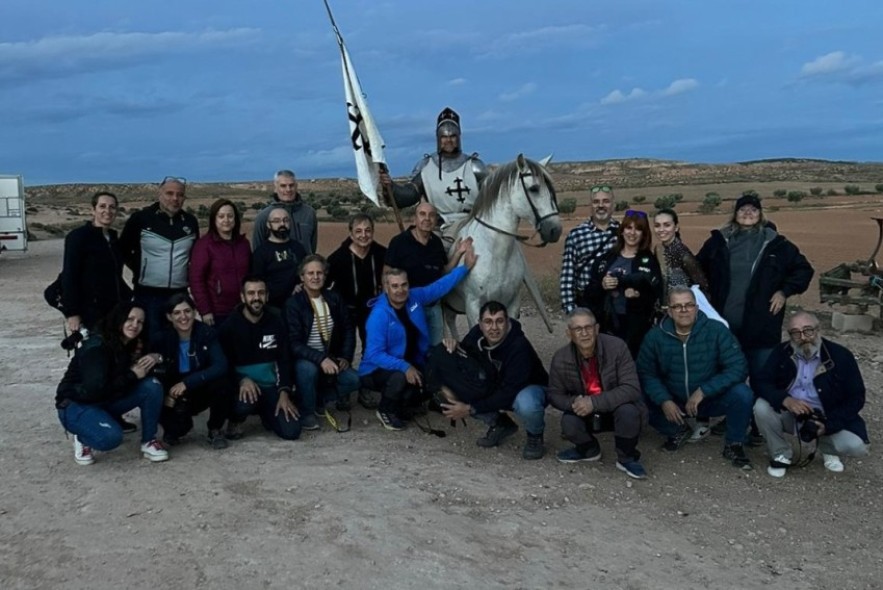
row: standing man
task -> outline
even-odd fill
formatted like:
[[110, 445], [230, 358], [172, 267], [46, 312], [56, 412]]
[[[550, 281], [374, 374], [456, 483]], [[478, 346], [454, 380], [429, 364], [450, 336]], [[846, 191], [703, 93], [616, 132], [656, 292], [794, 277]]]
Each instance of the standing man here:
[[378, 295], [382, 290], [382, 274], [387, 248], [374, 241], [374, 219], [366, 213], [357, 213], [349, 220], [349, 237], [328, 257], [329, 271], [327, 284], [343, 298], [358, 331], [363, 351], [366, 345], [365, 326], [369, 312], [368, 301]]
[[266, 217], [266, 227], [268, 231], [268, 239], [254, 250], [252, 258], [252, 267], [254, 274], [263, 278], [267, 286], [269, 304], [280, 310], [284, 310], [286, 301], [300, 281], [298, 271], [300, 262], [306, 257], [307, 253], [299, 242], [292, 240], [290, 230], [291, 221], [287, 208], [275, 204], [269, 208], [269, 213]]
[[336, 409], [349, 409], [349, 394], [359, 388], [359, 376], [352, 367], [355, 348], [355, 333], [345, 304], [339, 294], [325, 288], [327, 264], [323, 256], [312, 254], [305, 257], [300, 266], [300, 273], [303, 289], [289, 298], [286, 304], [286, 312], [291, 350], [294, 361], [295, 380], [300, 401], [301, 423], [305, 430], [318, 430], [317, 408], [323, 408], [321, 414], [334, 424], [340, 424], [331, 413]]
[[[430, 356], [430, 372], [441, 382], [448, 399], [441, 405], [444, 415], [455, 421], [471, 416], [485, 423], [489, 427], [486, 435], [476, 441], [478, 446], [486, 448], [498, 446], [503, 440], [516, 432], [518, 427], [506, 412], [513, 411], [523, 424], [527, 434], [522, 453], [523, 459], [541, 459], [544, 454], [543, 433], [548, 375], [539, 357], [517, 320], [509, 318], [506, 307], [498, 301], [489, 301], [480, 308], [479, 321], [459, 344], [453, 339], [447, 338]], [[468, 400], [456, 386], [456, 376], [432, 369], [449, 366], [448, 358], [465, 352], [482, 358], [482, 365], [489, 367], [488, 387], [481, 396]]]
[[236, 440], [243, 437], [243, 423], [249, 415], [258, 414], [265, 429], [270, 430], [284, 440], [296, 440], [301, 435], [300, 412], [291, 400], [292, 383], [291, 364], [286, 325], [281, 311], [266, 306], [267, 298], [266, 283], [259, 277], [251, 275], [244, 279], [241, 291], [241, 303], [220, 329], [219, 338], [232, 372], [231, 376], [237, 396], [228, 423], [226, 438]]
[[260, 245], [266, 241], [270, 233], [267, 224], [267, 220], [273, 207], [282, 207], [288, 212], [290, 219], [289, 231], [291, 239], [300, 244], [307, 254], [317, 252], [318, 223], [315, 210], [303, 200], [297, 189], [297, 183], [294, 172], [287, 170], [280, 170], [275, 174], [274, 181], [275, 191], [269, 204], [259, 212], [255, 219], [252, 241], [252, 248], [255, 252]]
[[862, 457], [869, 453], [869, 440], [866, 426], [859, 414], [865, 402], [865, 385], [854, 355], [844, 347], [823, 337], [816, 315], [801, 311], [792, 316], [788, 323], [789, 340], [775, 347], [753, 386], [759, 398], [754, 407], [754, 414], [759, 428], [765, 439], [771, 461], [767, 471], [773, 477], [781, 478], [792, 465], [793, 449], [783, 434], [800, 432], [801, 440], [808, 443], [817, 440], [827, 470], [837, 473], [845, 469], [839, 455]]
[[641, 385], [649, 401], [650, 424], [667, 438], [663, 448], [668, 451], [677, 451], [692, 431], [684, 419], [688, 417], [726, 415], [726, 431], [723, 457], [739, 468], [751, 470], [751, 462], [744, 450], [753, 402], [753, 393], [746, 383], [747, 363], [737, 340], [724, 324], [710, 319], [698, 309], [693, 292], [688, 287], [673, 287], [668, 296], [669, 316], [648, 332], [639, 353], [637, 367]]
[[593, 186], [591, 190], [592, 213], [588, 219], [568, 233], [564, 246], [560, 277], [560, 298], [563, 311], [569, 314], [576, 306], [586, 306], [583, 295], [590, 282], [591, 276], [591, 269], [596, 260], [604, 256], [616, 243], [619, 222], [611, 218], [613, 203], [613, 190], [608, 184]]
[[[404, 231], [391, 239], [387, 252], [385, 263], [386, 268], [396, 268], [406, 271], [410, 287], [425, 287], [438, 280], [458, 264], [465, 251], [471, 248], [471, 240], [456, 243], [453, 256], [449, 261], [443, 241], [434, 231], [438, 217], [435, 207], [429, 202], [423, 201], [416, 207], [414, 223]], [[443, 317], [439, 299], [423, 302], [424, 309], [429, 326], [430, 345], [434, 346], [441, 342], [443, 335]]]
[[152, 205], [133, 213], [126, 222], [120, 238], [120, 245], [125, 264], [133, 271], [134, 299], [145, 311], [149, 337], [151, 341], [159, 338], [165, 318], [165, 304], [173, 294], [187, 292], [190, 254], [192, 247], [199, 235], [198, 220], [182, 209], [185, 200], [186, 182], [183, 178], [167, 177], [160, 183], [158, 201]]
[[392, 188], [396, 203], [400, 208], [412, 206], [423, 197], [436, 208], [446, 227], [464, 218], [471, 210], [477, 196], [480, 184], [487, 177], [487, 169], [476, 153], [469, 155], [464, 154], [461, 148], [460, 116], [448, 106], [438, 115], [436, 132], [437, 144], [437, 153], [425, 155], [414, 168], [411, 181], [404, 184], [394, 184], [387, 173], [381, 173], [380, 178], [382, 184]]
[[643, 426], [647, 423], [647, 409], [642, 399], [639, 380], [631, 354], [625, 342], [615, 336], [599, 333], [599, 325], [593, 313], [585, 308], [577, 307], [568, 315], [566, 332], [571, 343], [555, 352], [551, 362], [548, 394], [551, 404], [563, 412], [561, 426], [563, 437], [576, 446], [558, 453], [557, 458], [561, 463], [573, 463], [583, 461], [595, 461], [601, 458], [601, 447], [593, 433], [613, 429], [617, 458], [616, 467], [634, 479], [646, 479], [646, 471], [639, 460], [641, 455], [636, 446]]

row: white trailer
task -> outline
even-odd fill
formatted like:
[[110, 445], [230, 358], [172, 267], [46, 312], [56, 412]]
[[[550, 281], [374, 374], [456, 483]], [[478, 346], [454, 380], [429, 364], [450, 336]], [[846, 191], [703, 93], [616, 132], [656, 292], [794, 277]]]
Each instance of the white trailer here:
[[18, 175], [0, 175], [0, 250], [21, 251], [27, 250], [27, 235], [24, 186], [22, 176]]

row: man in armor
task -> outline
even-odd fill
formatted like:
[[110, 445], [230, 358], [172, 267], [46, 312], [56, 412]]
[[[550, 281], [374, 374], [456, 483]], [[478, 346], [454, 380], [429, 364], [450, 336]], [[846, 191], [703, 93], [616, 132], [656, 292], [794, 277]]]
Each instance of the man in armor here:
[[412, 206], [423, 197], [434, 206], [442, 220], [442, 230], [466, 217], [477, 198], [479, 186], [487, 176], [487, 169], [476, 153], [467, 156], [461, 151], [460, 130], [460, 116], [448, 106], [439, 114], [436, 127], [437, 152], [423, 157], [414, 168], [411, 181], [401, 184], [394, 183], [387, 173], [380, 173], [381, 184], [392, 189], [396, 205], [401, 208]]

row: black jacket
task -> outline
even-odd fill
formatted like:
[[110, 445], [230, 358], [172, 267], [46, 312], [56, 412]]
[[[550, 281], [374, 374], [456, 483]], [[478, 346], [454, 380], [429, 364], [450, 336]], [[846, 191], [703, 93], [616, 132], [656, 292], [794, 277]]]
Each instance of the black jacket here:
[[382, 275], [387, 249], [376, 242], [372, 243], [364, 261], [358, 259], [358, 263], [370, 264], [373, 271], [373, 282], [369, 285], [357, 281], [357, 257], [350, 249], [353, 240], [349, 237], [327, 259], [329, 267], [328, 280], [329, 287], [340, 294], [349, 306], [366, 306], [368, 301], [379, 294], [382, 289]]
[[[833, 434], [842, 430], [847, 430], [862, 438], [865, 443], [869, 442], [866, 426], [859, 414], [865, 402], [865, 388], [862, 376], [854, 355], [845, 347], [823, 338], [820, 353], [821, 364], [813, 381], [823, 407], [826, 433]], [[782, 342], [775, 348], [753, 385], [754, 393], [765, 399], [776, 411], [782, 411], [782, 402], [789, 394], [789, 390], [797, 375], [797, 360], [789, 342]]]
[[260, 385], [260, 380], [272, 381], [279, 390], [290, 391], [293, 383], [293, 376], [286, 324], [281, 312], [272, 306], [265, 306], [263, 314], [258, 323], [251, 323], [244, 315], [241, 303], [219, 329], [219, 340], [228, 363], [229, 373], [237, 382], [244, 376], [249, 376]]
[[68, 400], [83, 404], [95, 404], [108, 402], [126, 395], [140, 380], [131, 370], [133, 360], [131, 351], [127, 349], [115, 350], [103, 342], [101, 336], [96, 334], [85, 340], [81, 348], [77, 350], [57, 388], [56, 397], [56, 408], [66, 407]]
[[318, 366], [326, 358], [343, 358], [352, 363], [355, 350], [355, 335], [348, 311], [342, 298], [335, 292], [325, 289], [322, 294], [328, 306], [334, 323], [329, 342], [325, 344], [325, 352], [311, 348], [307, 344], [314, 321], [314, 315], [311, 303], [305, 289], [291, 296], [286, 303], [286, 316], [288, 324], [289, 338], [293, 359], [307, 359]]
[[[747, 290], [742, 328], [736, 335], [745, 350], [772, 348], [781, 342], [782, 327], [785, 315], [785, 308], [775, 315], [769, 312], [770, 300], [774, 293], [781, 290], [786, 297], [802, 293], [807, 290], [814, 273], [813, 268], [797, 247], [783, 236], [776, 233], [768, 226], [767, 230], [773, 237], [763, 247], [756, 261]], [[709, 281], [710, 289], [710, 303], [721, 314], [731, 289], [730, 280], [730, 255], [727, 236], [720, 230], [713, 230], [697, 256]]]
[[160, 378], [167, 389], [182, 380], [190, 391], [211, 382], [226, 377], [228, 370], [228, 364], [215, 331], [212, 327], [206, 325], [200, 321], [195, 321], [190, 337], [189, 348], [190, 369], [183, 378], [179, 365], [179, 345], [180, 339], [175, 329], [169, 325], [164, 326], [159, 339], [151, 343], [150, 351], [160, 353], [163, 357], [164, 374]]
[[101, 228], [94, 226], [90, 221], [71, 231], [65, 238], [62, 278], [62, 305], [66, 317], [80, 316], [82, 324], [90, 329], [94, 329], [96, 323], [110, 312], [117, 303], [131, 298], [131, 290], [122, 278], [123, 266], [122, 254], [116, 231], [110, 229], [106, 238]]

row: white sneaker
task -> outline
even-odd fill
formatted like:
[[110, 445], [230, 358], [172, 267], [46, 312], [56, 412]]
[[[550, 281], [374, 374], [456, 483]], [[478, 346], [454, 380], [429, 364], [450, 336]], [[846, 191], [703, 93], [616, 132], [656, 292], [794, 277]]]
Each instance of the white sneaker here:
[[169, 455], [168, 451], [164, 449], [162, 445], [158, 440], [155, 439], [141, 445], [142, 456], [152, 462], [161, 462], [169, 459]]
[[839, 473], [844, 471], [844, 466], [838, 455], [823, 454], [824, 463], [824, 467], [828, 470], [835, 473]]
[[706, 424], [701, 423], [697, 423], [693, 428], [691, 436], [685, 442], [693, 444], [699, 442], [708, 436], [711, 432], [710, 427]]
[[74, 455], [75, 462], [80, 465], [92, 465], [95, 461], [91, 447], [83, 445], [79, 440], [77, 435], [73, 435]]
[[776, 478], [783, 478], [786, 474], [787, 468], [792, 464], [791, 459], [783, 455], [778, 455], [770, 461], [770, 464], [767, 469], [769, 475]]

